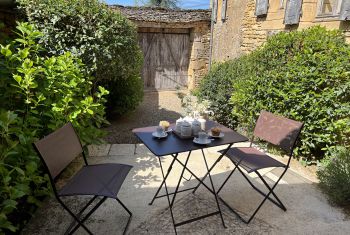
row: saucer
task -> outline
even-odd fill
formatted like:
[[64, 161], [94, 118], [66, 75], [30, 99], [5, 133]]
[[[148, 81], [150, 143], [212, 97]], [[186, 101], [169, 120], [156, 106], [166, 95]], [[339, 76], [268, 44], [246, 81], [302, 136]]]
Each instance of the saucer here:
[[168, 133], [173, 131], [174, 130], [170, 128], [166, 131], [164, 132]]
[[194, 138], [193, 141], [194, 143], [202, 145], [206, 145], [211, 143], [211, 139], [205, 139], [205, 142], [199, 140], [199, 138]]
[[212, 135], [212, 133], [213, 132], [209, 131], [208, 135], [213, 138], [223, 138], [224, 137], [224, 133], [222, 132], [218, 135], [220, 136], [216, 136]]
[[168, 135], [165, 131], [163, 135], [159, 135], [157, 132], [153, 132], [152, 135], [153, 137], [160, 138], [166, 138]]

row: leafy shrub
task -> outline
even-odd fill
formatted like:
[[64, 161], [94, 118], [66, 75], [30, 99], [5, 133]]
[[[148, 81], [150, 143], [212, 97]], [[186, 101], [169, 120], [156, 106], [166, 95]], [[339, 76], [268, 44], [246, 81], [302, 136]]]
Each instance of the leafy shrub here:
[[50, 55], [62, 55], [66, 50], [80, 57], [87, 66], [88, 70], [95, 77], [93, 89], [101, 85], [107, 88], [110, 92], [108, 99], [108, 111], [114, 111], [120, 115], [127, 111], [136, 107], [142, 99], [143, 95], [143, 85], [140, 75], [142, 63], [142, 54], [138, 45], [137, 33], [136, 28], [132, 23], [119, 13], [114, 12], [105, 5], [96, 0], [19, 0], [20, 8], [24, 10], [29, 22], [35, 24], [44, 35], [41, 39], [41, 43]]
[[221, 63], [214, 64], [214, 65], [210, 72], [202, 79], [198, 88], [195, 93], [201, 100], [206, 99], [211, 101], [211, 105], [209, 109], [213, 111], [215, 119], [219, 122], [231, 128], [236, 128], [238, 124], [237, 117], [232, 112], [234, 105], [231, 103], [229, 101], [233, 91], [233, 84], [238, 77], [243, 75], [246, 71], [245, 68], [248, 63], [250, 58], [246, 56], [242, 56], [241, 58]]
[[337, 147], [330, 150], [329, 154], [321, 161], [320, 166], [317, 172], [318, 177], [320, 181], [320, 186], [328, 195], [331, 200], [336, 203], [343, 206], [350, 206], [350, 150], [343, 147]]
[[41, 36], [40, 32], [35, 30], [33, 25], [22, 23], [17, 26], [18, 37], [7, 45], [0, 45], [0, 103], [0, 173], [2, 180], [0, 184], [0, 233], [8, 231], [16, 231], [30, 214], [35, 205], [39, 205], [41, 197], [49, 194], [47, 179], [43, 176], [39, 159], [31, 145], [34, 141], [48, 134], [70, 120], [76, 128], [83, 143], [88, 144], [105, 134], [97, 128], [105, 123], [104, 96], [109, 93], [101, 86], [95, 94], [90, 94], [93, 78], [84, 76], [84, 66], [81, 61], [68, 52], [58, 56], [42, 57], [38, 54], [43, 50], [38, 42]]
[[[236, 72], [232, 75], [234, 79], [232, 90], [231, 105], [234, 117], [238, 117], [238, 122], [244, 129], [249, 130], [253, 127], [261, 110], [267, 110], [305, 123], [301, 136], [301, 140], [296, 150], [297, 154], [304, 157], [309, 163], [322, 158], [327, 147], [339, 144], [349, 145], [349, 139], [350, 122], [349, 118], [350, 108], [350, 46], [345, 42], [344, 35], [338, 30], [327, 30], [323, 27], [317, 26], [301, 31], [283, 32], [269, 38], [264, 46], [248, 55], [220, 66], [226, 71], [230, 70]], [[227, 107], [227, 100], [221, 99], [218, 107]], [[233, 120], [231, 115], [227, 115], [228, 121]], [[244, 63], [243, 69], [237, 61]], [[214, 82], [220, 78], [215, 77]]]

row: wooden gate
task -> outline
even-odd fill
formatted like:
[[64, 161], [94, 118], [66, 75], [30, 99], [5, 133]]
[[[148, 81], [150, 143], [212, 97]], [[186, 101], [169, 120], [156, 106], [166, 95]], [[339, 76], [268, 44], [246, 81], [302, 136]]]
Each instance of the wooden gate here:
[[188, 75], [190, 42], [189, 31], [188, 29], [166, 29], [144, 28], [139, 28], [139, 42], [144, 55], [144, 64], [142, 74], [145, 89], [155, 89], [159, 90], [170, 89], [174, 89], [178, 87], [182, 88], [188, 85]]

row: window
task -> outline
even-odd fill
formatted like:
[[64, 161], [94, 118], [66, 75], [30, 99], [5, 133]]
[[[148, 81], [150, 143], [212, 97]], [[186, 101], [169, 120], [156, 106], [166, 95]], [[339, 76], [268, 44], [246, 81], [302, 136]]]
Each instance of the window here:
[[317, 16], [322, 17], [338, 17], [340, 13], [341, 9], [342, 1], [344, 0], [319, 0], [318, 7], [318, 12]]

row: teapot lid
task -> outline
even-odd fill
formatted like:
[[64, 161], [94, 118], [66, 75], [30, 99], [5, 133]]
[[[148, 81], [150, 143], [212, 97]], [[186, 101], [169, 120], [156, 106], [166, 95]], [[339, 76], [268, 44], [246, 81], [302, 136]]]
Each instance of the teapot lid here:
[[194, 119], [194, 122], [193, 120], [192, 124], [199, 125], [200, 125], [200, 122], [196, 119]]
[[191, 124], [189, 122], [185, 121], [184, 121], [182, 125], [183, 126], [191, 126]]

